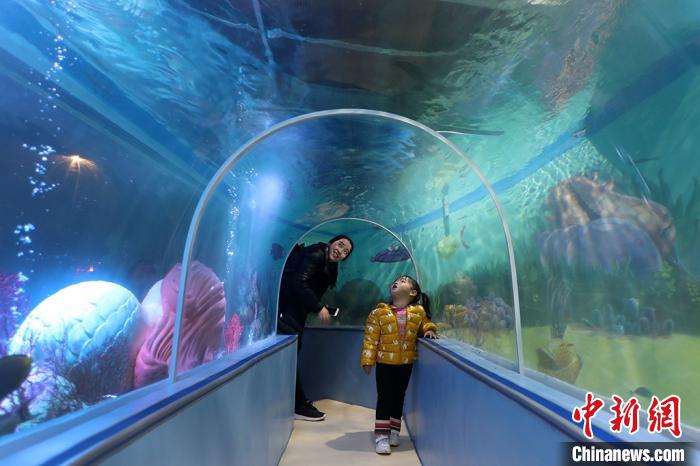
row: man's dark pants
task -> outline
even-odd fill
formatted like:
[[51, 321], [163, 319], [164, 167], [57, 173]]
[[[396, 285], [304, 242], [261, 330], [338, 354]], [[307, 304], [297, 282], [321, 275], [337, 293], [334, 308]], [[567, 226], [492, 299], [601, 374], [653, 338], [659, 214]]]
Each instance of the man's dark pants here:
[[277, 332], [278, 334], [289, 335], [298, 335], [297, 358], [296, 389], [295, 396], [295, 412], [302, 406], [307, 403], [308, 400], [304, 392], [301, 382], [299, 367], [300, 365], [299, 353], [302, 346], [303, 326], [300, 331], [288, 324], [284, 321], [278, 318]]

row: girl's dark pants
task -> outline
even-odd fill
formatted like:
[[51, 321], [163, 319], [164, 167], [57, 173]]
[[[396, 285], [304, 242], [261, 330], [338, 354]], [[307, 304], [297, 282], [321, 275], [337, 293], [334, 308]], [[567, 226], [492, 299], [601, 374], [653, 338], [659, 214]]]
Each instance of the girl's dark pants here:
[[405, 396], [414, 364], [394, 365], [376, 363], [376, 372], [377, 400], [375, 422], [375, 433], [380, 434], [388, 434], [392, 428], [399, 432]]

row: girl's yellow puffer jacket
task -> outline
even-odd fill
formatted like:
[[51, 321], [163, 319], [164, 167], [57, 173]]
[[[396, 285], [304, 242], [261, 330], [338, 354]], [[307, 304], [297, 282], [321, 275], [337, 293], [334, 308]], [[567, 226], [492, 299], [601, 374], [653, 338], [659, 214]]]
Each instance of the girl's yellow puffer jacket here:
[[413, 363], [416, 358], [416, 339], [428, 331], [437, 331], [437, 327], [428, 320], [424, 308], [420, 305], [408, 305], [407, 310], [407, 316], [403, 339], [400, 338], [395, 311], [395, 307], [381, 302], [369, 315], [365, 324], [363, 349], [361, 356], [361, 365], [373, 365], [377, 362], [385, 364], [399, 365]]

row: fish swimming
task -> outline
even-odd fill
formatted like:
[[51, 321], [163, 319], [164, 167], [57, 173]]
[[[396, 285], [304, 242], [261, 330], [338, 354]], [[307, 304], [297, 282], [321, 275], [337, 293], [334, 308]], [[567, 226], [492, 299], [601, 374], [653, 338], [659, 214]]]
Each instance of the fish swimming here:
[[586, 128], [582, 128], [572, 133], [572, 137], [576, 138], [580, 138], [586, 136]]
[[470, 247], [470, 245], [464, 241], [464, 234], [466, 227], [466, 225], [464, 225], [460, 231], [460, 241], [462, 245], [465, 249], [469, 249]]
[[640, 386], [630, 393], [634, 395], [636, 395], [647, 398], [652, 398], [653, 394], [650, 389], [644, 386]]
[[14, 391], [18, 389], [24, 381], [29, 376], [32, 360], [30, 357], [23, 355], [11, 355], [0, 358], [0, 400], [2, 400]]
[[408, 250], [401, 245], [393, 245], [379, 252], [373, 257], [370, 260], [370, 262], [379, 262], [388, 263], [407, 261], [410, 257]]
[[[11, 355], [0, 358], [0, 401], [19, 388], [29, 375], [31, 370], [32, 358], [25, 355]], [[29, 401], [27, 400], [22, 402], [18, 410], [0, 416], [0, 435], [14, 433], [18, 425], [30, 419], [30, 414], [28, 408]]]

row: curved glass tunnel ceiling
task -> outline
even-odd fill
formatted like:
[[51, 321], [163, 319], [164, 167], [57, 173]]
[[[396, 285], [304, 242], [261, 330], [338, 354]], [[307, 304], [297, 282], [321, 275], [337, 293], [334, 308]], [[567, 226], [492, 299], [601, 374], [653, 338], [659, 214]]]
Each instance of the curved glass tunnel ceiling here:
[[[261, 231], [249, 232], [256, 241], [263, 235], [271, 242], [287, 245], [302, 233], [322, 222], [338, 217], [354, 217], [374, 221], [402, 236], [420, 258], [420, 267], [438, 267], [429, 274], [439, 283], [438, 263], [445, 260], [464, 265], [488, 260], [495, 254], [501, 259], [507, 252], [497, 211], [480, 180], [465, 160], [440, 140], [423, 131], [398, 121], [370, 115], [335, 115], [298, 123], [274, 134], [256, 145], [238, 161], [217, 191], [218, 199], [232, 199], [237, 218], [236, 223], [245, 227], [255, 225]], [[228, 253], [236, 256], [252, 245], [241, 235]], [[474, 227], [478, 224], [480, 230], [488, 229], [502, 234], [474, 236]], [[480, 193], [468, 202], [463, 202], [468, 193]], [[353, 225], [349, 233], [366, 229], [361, 225]], [[456, 206], [461, 198], [463, 206]]]
[[[303, 233], [328, 220], [349, 217], [369, 220], [387, 228], [401, 238], [413, 255], [424, 292], [436, 294], [444, 283], [469, 283], [464, 271], [485, 264], [506, 264], [507, 274], [498, 278], [498, 300], [512, 312], [502, 325], [507, 336], [495, 352], [512, 361], [516, 359], [514, 325], [517, 315], [506, 235], [496, 205], [467, 159], [434, 134], [396, 116], [361, 110], [338, 110], [299, 117], [291, 126], [279, 125], [232, 157], [219, 171], [221, 183], [214, 186], [193, 243], [193, 259], [210, 267], [224, 280], [228, 296], [275, 296], [282, 264], [280, 259]], [[344, 224], [347, 234], [357, 236], [358, 243], [350, 261], [360, 272], [344, 277], [342, 263], [339, 286], [361, 276], [372, 295], [384, 296], [387, 285], [399, 273], [411, 272], [394, 264], [408, 260], [397, 241], [391, 241], [386, 234], [376, 236], [377, 227], [339, 221], [330, 226], [322, 225], [313, 231], [312, 238], [329, 240]], [[449, 207], [470, 193], [483, 193], [458, 208]], [[368, 309], [353, 309], [355, 320], [346, 323], [363, 323], [359, 315]], [[355, 292], [364, 292], [355, 284]]]

